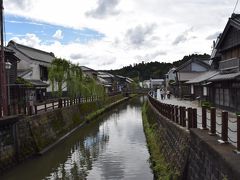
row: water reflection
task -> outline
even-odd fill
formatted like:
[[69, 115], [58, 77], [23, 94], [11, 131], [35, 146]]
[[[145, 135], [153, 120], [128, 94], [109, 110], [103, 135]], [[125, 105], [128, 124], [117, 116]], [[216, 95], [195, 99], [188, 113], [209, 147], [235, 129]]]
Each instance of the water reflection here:
[[145, 99], [141, 98], [135, 98], [129, 102], [122, 105], [116, 108], [112, 111], [102, 116], [82, 129], [75, 133], [65, 141], [43, 156], [29, 161], [22, 165], [17, 167], [0, 179], [16, 179], [33, 180], [42, 179], [46, 180], [65, 179], [140, 179], [153, 179], [153, 177], [147, 161], [149, 156], [147, 149], [142, 126], [141, 113], [141, 105]]

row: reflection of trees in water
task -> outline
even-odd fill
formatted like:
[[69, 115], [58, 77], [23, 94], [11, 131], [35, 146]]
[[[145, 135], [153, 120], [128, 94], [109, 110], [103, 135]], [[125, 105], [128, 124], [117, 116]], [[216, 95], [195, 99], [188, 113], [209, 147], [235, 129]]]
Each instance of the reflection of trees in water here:
[[107, 131], [106, 132], [106, 127], [103, 125], [99, 127], [99, 123], [91, 127], [91, 132], [86, 136], [82, 137], [79, 141], [75, 143], [70, 152], [65, 162], [64, 162], [57, 167], [50, 175], [47, 179], [86, 179], [87, 176], [89, 172], [92, 168], [93, 161], [97, 159], [101, 151], [103, 151], [106, 147], [107, 142], [108, 143], [109, 139], [109, 135]]
[[[25, 163], [21, 167], [17, 168], [8, 175], [6, 179], [18, 180], [19, 179], [62, 179], [66, 180], [71, 179], [86, 179], [90, 171], [93, 167], [94, 161], [99, 160], [99, 154], [108, 153], [106, 150], [106, 146], [109, 142], [109, 133], [111, 126], [115, 126], [117, 130], [120, 117], [127, 112], [128, 110], [130, 114], [125, 118], [132, 117], [132, 111], [129, 111], [130, 107], [129, 104], [131, 104], [131, 107], [139, 109], [141, 105], [141, 98], [135, 98], [132, 100], [115, 107], [114, 109], [102, 115], [97, 119], [91, 122], [82, 128], [77, 131], [50, 151], [45, 154], [45, 155]], [[113, 174], [117, 174], [118, 177], [121, 177], [123, 165], [122, 166], [123, 160], [121, 156], [113, 158], [116, 158], [116, 164], [111, 164], [109, 160], [109, 162], [104, 162], [101, 168], [104, 177], [109, 177]], [[108, 172], [110, 167], [113, 167], [112, 170], [121, 169], [120, 171], [116, 172]], [[139, 139], [134, 136], [130, 135], [130, 139]], [[110, 161], [111, 159], [112, 154], [107, 154]], [[136, 134], [136, 130], [132, 129], [132, 134]]]
[[131, 108], [142, 107], [143, 103], [147, 100], [147, 96], [139, 96], [141, 97], [137, 97], [132, 99], [128, 102], [128, 104]]

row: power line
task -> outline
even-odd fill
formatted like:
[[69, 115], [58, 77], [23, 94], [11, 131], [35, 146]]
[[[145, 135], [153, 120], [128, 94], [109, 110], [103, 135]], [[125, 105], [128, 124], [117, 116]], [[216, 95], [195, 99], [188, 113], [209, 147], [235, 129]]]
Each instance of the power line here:
[[234, 13], [238, 4], [239, 0], [237, 0], [237, 1], [234, 8], [233, 13]]

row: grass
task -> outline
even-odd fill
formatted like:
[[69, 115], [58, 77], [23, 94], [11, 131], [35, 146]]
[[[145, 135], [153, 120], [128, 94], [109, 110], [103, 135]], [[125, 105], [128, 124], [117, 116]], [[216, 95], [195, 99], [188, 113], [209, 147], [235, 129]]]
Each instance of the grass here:
[[166, 162], [164, 157], [162, 153], [160, 148], [161, 146], [159, 141], [157, 140], [161, 133], [160, 132], [156, 123], [149, 118], [147, 110], [148, 110], [147, 103], [145, 103], [142, 109], [143, 121], [143, 125], [145, 134], [147, 141], [150, 157], [149, 161], [151, 165], [151, 168], [153, 171], [155, 178], [159, 180], [173, 180], [178, 178], [177, 173], [172, 170], [171, 169], [170, 165]]

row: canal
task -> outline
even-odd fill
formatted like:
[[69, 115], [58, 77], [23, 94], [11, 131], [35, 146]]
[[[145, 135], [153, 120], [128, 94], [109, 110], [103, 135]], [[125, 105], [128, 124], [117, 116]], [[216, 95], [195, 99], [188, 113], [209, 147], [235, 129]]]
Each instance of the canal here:
[[1, 180], [45, 180], [68, 179], [70, 180], [81, 179], [103, 180], [108, 179], [122, 179], [151, 180], [154, 178], [148, 162], [149, 155], [143, 130], [142, 122], [141, 107], [144, 100], [142, 96], [131, 100], [115, 108], [77, 131], [64, 141], [42, 156], [29, 160], [14, 168], [2, 177], [0, 177]]

